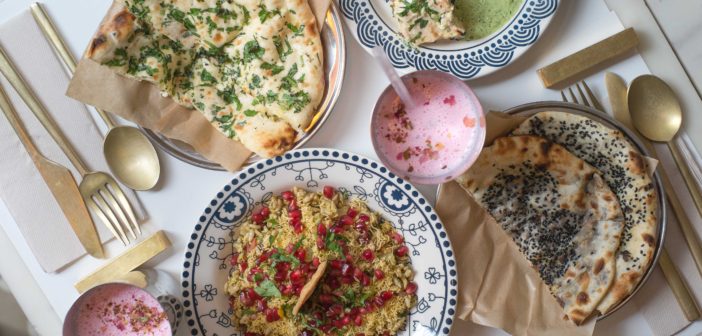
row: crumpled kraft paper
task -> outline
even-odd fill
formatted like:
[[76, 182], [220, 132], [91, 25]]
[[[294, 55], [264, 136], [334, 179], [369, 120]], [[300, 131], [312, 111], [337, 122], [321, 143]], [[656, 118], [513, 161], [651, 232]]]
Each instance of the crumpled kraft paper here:
[[[459, 290], [457, 317], [481, 325], [502, 329], [511, 334], [521, 336], [533, 335], [558, 336], [562, 335], [591, 336], [597, 319], [591, 317], [585, 324], [578, 326], [566, 319], [562, 309], [547, 287], [541, 280], [538, 273], [521, 253], [516, 245], [495, 220], [457, 183], [452, 181], [442, 185], [437, 200], [436, 210], [442, 220], [451, 239], [458, 266]], [[486, 114], [487, 130], [485, 145], [489, 146], [498, 137], [505, 136], [527, 118], [492, 112]], [[650, 172], [655, 169], [657, 161], [649, 158], [648, 162]]]
[[[197, 152], [209, 160], [217, 163], [229, 171], [238, 171], [252, 153], [240, 143], [228, 138], [220, 132], [198, 111], [182, 107], [169, 97], [163, 97], [156, 85], [143, 81], [134, 80], [114, 73], [111, 69], [89, 59], [83, 58], [78, 65], [68, 88], [66, 95], [82, 102], [110, 112], [146, 128], [164, 135], [169, 138], [187, 143]], [[308, 0], [318, 23], [318, 27], [322, 27], [331, 0]], [[122, 9], [123, 5], [115, 1], [103, 20], [109, 18], [113, 12]]]

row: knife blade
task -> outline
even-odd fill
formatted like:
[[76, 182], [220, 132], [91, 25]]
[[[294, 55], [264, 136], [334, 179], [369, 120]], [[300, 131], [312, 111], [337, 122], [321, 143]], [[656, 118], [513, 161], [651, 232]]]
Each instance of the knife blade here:
[[[665, 278], [678, 302], [680, 307], [688, 321], [694, 321], [700, 319], [700, 313], [696, 303], [688, 287], [664, 247], [658, 262]], [[605, 82], [613, 114], [616, 119], [638, 135], [638, 133], [632, 123], [628, 107], [627, 96], [627, 86], [624, 80], [616, 74], [609, 72], [605, 72]], [[653, 155], [655, 155], [655, 150], [650, 142], [639, 135], [640, 139]], [[672, 191], [668, 187], [669, 183], [663, 168], [659, 167], [662, 179], [668, 192]], [[671, 200], [672, 204], [676, 200]], [[686, 217], [680, 220], [686, 220]]]
[[88, 254], [96, 258], [104, 258], [104, 253], [101, 242], [89, 213], [73, 176], [68, 169], [44, 157], [34, 144], [4, 90], [0, 86], [0, 107], [23, 144], [36, 167], [72, 228]]

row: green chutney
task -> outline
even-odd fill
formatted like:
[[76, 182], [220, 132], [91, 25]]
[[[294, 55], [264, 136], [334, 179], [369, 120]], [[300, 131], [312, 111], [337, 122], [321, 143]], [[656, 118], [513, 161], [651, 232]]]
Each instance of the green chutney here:
[[455, 7], [454, 14], [456, 18], [462, 22], [465, 29], [465, 40], [475, 40], [483, 38], [493, 33], [499, 29], [513, 17], [521, 7], [525, 0], [455, 0]]

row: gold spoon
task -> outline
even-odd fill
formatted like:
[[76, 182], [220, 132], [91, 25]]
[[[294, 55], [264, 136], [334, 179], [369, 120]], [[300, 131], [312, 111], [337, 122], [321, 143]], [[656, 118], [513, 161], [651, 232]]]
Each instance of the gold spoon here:
[[652, 75], [643, 75], [633, 81], [629, 90], [629, 102], [634, 125], [645, 137], [653, 141], [666, 142], [674, 160], [684, 180], [699, 214], [702, 215], [702, 191], [696, 181], [684, 160], [681, 152], [674, 138], [680, 128], [682, 119], [682, 110], [679, 102], [674, 92], [664, 81]]
[[[155, 187], [160, 175], [160, 163], [155, 149], [152, 144], [140, 130], [134, 127], [115, 125], [105, 111], [95, 108], [109, 129], [103, 143], [103, 152], [110, 169], [117, 178], [127, 186], [135, 190], [147, 190]], [[47, 38], [51, 43], [71, 74], [75, 71], [76, 65], [75, 59], [66, 46], [46, 13], [39, 3], [33, 3], [31, 7], [32, 14]]]

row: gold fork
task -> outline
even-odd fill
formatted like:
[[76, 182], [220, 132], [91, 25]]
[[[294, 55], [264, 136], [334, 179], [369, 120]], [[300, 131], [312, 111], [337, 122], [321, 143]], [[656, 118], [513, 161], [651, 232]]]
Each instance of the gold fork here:
[[132, 238], [137, 239], [135, 231], [140, 235], [141, 231], [135, 218], [134, 212], [125, 195], [113, 177], [103, 172], [90, 172], [53, 120], [47, 113], [45, 108], [39, 101], [12, 64], [3, 49], [0, 47], [0, 70], [55, 141], [78, 171], [83, 178], [79, 186], [79, 190], [87, 206], [100, 220], [104, 222], [113, 235], [126, 245], [130, 242], [124, 231], [123, 226], [127, 228]]
[[[700, 315], [697, 305], [687, 285], [669, 255], [665, 248], [661, 246], [662, 250], [658, 262], [660, 267], [671, 289], [686, 317], [690, 322], [699, 319]], [[592, 107], [605, 114], [603, 107], [584, 81], [575, 84], [576, 89], [579, 93], [580, 99], [576, 97], [571, 86], [568, 89], [571, 100], [568, 100], [564, 91], [560, 92], [564, 102], [569, 102]], [[679, 201], [674, 193], [663, 167], [659, 166], [659, 171], [663, 185], [676, 216], [679, 222], [688, 221], [687, 215], [680, 211]], [[636, 131], [629, 118], [615, 114], [615, 118], [636, 133]], [[643, 138], [639, 137], [650, 152], [655, 157], [655, 150], [650, 143]], [[584, 89], [584, 94], [581, 84]]]

